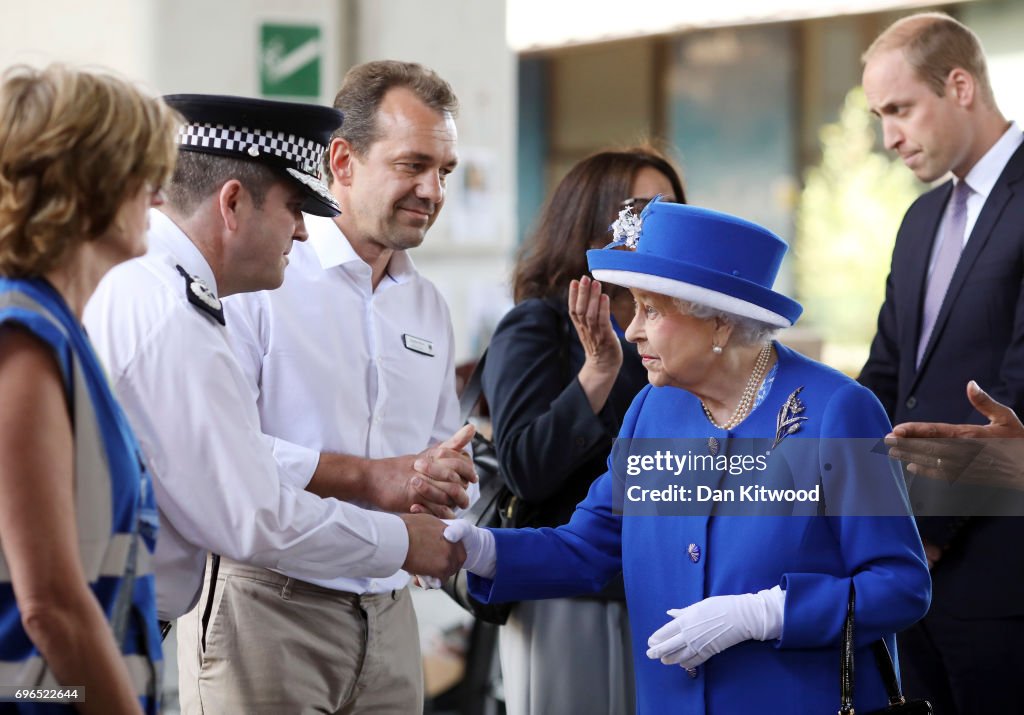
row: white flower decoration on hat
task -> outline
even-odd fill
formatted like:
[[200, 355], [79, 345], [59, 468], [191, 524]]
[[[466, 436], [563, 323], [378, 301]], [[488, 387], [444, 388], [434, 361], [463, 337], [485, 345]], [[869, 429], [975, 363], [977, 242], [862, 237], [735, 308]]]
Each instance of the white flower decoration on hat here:
[[642, 229], [642, 218], [636, 214], [631, 206], [627, 206], [620, 211], [617, 219], [610, 227], [613, 236], [613, 240], [609, 247], [622, 246], [635, 251]]

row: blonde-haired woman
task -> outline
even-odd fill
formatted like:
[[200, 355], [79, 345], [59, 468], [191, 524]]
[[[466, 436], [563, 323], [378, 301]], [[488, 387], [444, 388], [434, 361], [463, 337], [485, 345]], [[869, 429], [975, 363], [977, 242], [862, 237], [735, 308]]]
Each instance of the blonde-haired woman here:
[[[43, 71], [22, 66], [7, 70], [0, 83], [0, 396], [0, 666], [0, 683], [36, 689], [83, 685], [87, 698], [76, 706], [81, 713], [156, 713], [162, 657], [149, 562], [157, 530], [155, 502], [134, 436], [112, 393], [80, 322], [84, 305], [105, 273], [115, 265], [145, 252], [146, 209], [160, 202], [160, 187], [174, 168], [177, 117], [161, 100], [146, 96], [120, 78], [53, 65]], [[32, 704], [20, 703], [20, 711], [32, 711]]]

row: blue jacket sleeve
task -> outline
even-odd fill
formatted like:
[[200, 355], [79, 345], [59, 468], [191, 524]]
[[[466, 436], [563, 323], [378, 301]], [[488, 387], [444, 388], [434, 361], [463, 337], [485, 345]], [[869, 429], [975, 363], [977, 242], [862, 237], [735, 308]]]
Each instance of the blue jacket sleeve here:
[[[614, 513], [614, 479], [609, 463], [609, 470], [592, 484], [586, 499], [578, 505], [568, 524], [555, 528], [525, 529], [494, 529], [497, 563], [494, 579], [484, 579], [469, 573], [469, 592], [482, 603], [576, 596], [596, 592], [621, 571], [621, 515]], [[620, 437], [631, 436], [634, 432], [638, 414], [650, 389], [649, 385], [641, 391], [631, 405], [624, 419]]]
[[498, 565], [494, 579], [484, 579], [470, 574], [468, 583], [472, 596], [484, 602], [494, 602], [578, 596], [596, 592], [621, 571], [620, 516], [612, 514], [612, 480], [610, 474], [605, 474], [594, 482], [586, 500], [578, 505], [569, 523], [558, 528], [522, 529], [494, 529]]

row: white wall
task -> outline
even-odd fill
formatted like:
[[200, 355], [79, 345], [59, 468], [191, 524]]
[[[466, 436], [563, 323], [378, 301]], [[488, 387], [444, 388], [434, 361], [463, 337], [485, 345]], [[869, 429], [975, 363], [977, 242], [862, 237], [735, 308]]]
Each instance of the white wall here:
[[144, 83], [159, 93], [201, 92], [255, 95], [259, 93], [259, 30], [262, 22], [273, 21], [296, 24], [316, 24], [321, 28], [324, 57], [321, 75], [321, 101], [332, 101], [340, 79], [341, 35], [343, 5], [333, 0], [39, 0], [0, 0], [0, 68], [20, 61], [38, 65], [60, 61], [108, 67]]
[[[321, 29], [323, 58], [319, 101], [330, 104], [346, 69], [355, 62], [387, 58], [416, 61], [431, 67], [451, 82], [462, 103], [458, 124], [463, 166], [451, 179], [448, 203], [423, 246], [412, 254], [419, 268], [439, 286], [451, 305], [460, 360], [475, 356], [506, 304], [505, 282], [514, 241], [515, 132], [516, 58], [506, 45], [504, 0], [424, 2], [417, 0], [7, 0], [0, 0], [0, 68], [19, 61], [42, 65], [56, 60], [110, 67], [160, 93], [199, 92], [257, 95], [260, 89], [259, 30], [262, 22], [317, 24]], [[486, 189], [467, 193], [464, 183], [473, 164]]]
[[340, 81], [340, 64], [337, 59], [343, 51], [341, 25], [342, 4], [333, 0], [144, 0], [155, 5], [155, 30], [151, 38], [154, 57], [154, 80], [162, 92], [228, 93], [257, 96], [259, 92], [259, 33], [261, 24], [268, 22], [318, 25], [321, 30], [323, 53], [320, 102], [331, 103]]
[[152, 68], [148, 48], [153, 32], [153, 10], [158, 0], [104, 0], [100, 2], [84, 2], [80, 0], [0, 0], [0, 68], [23, 62], [39, 66], [57, 61], [104, 66], [139, 80], [150, 80]]

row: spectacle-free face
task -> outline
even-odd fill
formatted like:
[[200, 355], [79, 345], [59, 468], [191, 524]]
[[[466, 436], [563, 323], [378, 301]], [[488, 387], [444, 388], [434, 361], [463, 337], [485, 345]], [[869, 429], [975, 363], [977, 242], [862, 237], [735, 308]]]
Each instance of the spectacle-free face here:
[[377, 138], [361, 156], [342, 146], [340, 160], [335, 159], [332, 146], [332, 169], [335, 181], [341, 182], [344, 190], [341, 197], [345, 232], [351, 240], [373, 242], [386, 249], [402, 250], [419, 246], [444, 205], [447, 180], [457, 163], [457, 132], [451, 114], [437, 112], [425, 104], [406, 88], [394, 88], [384, 95], [376, 116]]
[[261, 205], [257, 207], [248, 192], [242, 189], [243, 194], [239, 196], [239, 227], [237, 239], [232, 241], [226, 250], [225, 265], [231, 266], [231, 293], [278, 288], [283, 282], [285, 269], [293, 242], [306, 240], [307, 234], [301, 209], [305, 201], [305, 194], [296, 182], [281, 180], [276, 182], [267, 190]]
[[673, 386], [691, 390], [701, 385], [713, 363], [714, 355], [711, 350], [716, 328], [713, 320], [696, 318], [680, 311], [670, 297], [637, 289], [630, 289], [636, 305], [636, 312], [625, 332], [626, 339], [636, 345], [651, 384], [655, 386]]
[[131, 259], [145, 254], [147, 249], [146, 234], [149, 225], [148, 216], [148, 208], [161, 206], [165, 201], [162, 189], [145, 183], [131, 196], [122, 203], [104, 239], [112, 251], [114, 263]]
[[885, 147], [898, 154], [908, 168], [922, 181], [931, 183], [951, 171], [963, 178], [971, 168], [969, 118], [965, 115], [963, 88], [957, 80], [965, 75], [964, 70], [954, 70], [947, 81], [943, 95], [939, 95], [917, 75], [905, 58], [902, 49], [877, 51], [866, 63], [862, 81], [871, 112], [880, 118]]

